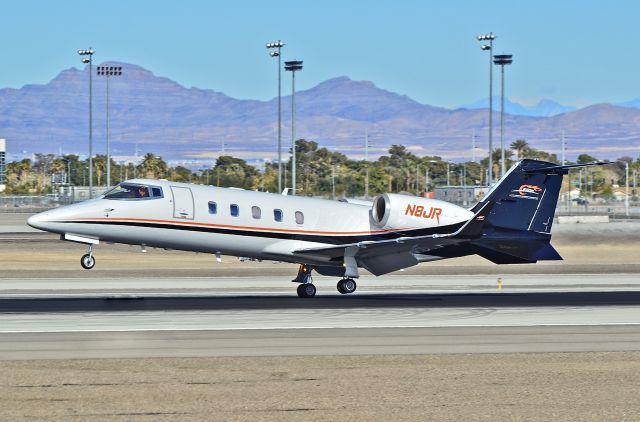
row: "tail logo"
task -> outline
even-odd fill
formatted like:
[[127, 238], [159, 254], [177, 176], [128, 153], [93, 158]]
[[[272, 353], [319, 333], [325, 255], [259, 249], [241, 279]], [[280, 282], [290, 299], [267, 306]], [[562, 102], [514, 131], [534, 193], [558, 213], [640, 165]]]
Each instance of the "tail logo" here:
[[534, 185], [522, 185], [516, 190], [512, 190], [509, 196], [513, 198], [521, 198], [535, 200], [539, 200], [540, 196], [543, 191], [541, 187]]

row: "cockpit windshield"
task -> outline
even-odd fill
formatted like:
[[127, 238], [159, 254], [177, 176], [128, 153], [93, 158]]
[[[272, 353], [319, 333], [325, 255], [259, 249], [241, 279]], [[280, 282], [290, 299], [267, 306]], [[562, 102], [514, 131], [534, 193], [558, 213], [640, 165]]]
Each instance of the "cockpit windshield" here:
[[123, 200], [129, 200], [152, 199], [163, 197], [161, 188], [159, 187], [125, 183], [121, 183], [106, 193], [104, 195], [104, 199]]

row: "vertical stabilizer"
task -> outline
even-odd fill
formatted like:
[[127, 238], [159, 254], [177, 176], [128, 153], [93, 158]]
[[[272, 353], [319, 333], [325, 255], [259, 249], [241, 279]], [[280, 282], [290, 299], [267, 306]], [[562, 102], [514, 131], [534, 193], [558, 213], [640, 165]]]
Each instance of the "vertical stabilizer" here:
[[512, 167], [474, 208], [476, 212], [488, 201], [495, 204], [487, 219], [489, 224], [494, 227], [519, 231], [532, 231], [542, 233], [550, 233], [556, 206], [564, 174], [569, 171], [552, 163], [542, 161], [525, 159], [519, 162]]

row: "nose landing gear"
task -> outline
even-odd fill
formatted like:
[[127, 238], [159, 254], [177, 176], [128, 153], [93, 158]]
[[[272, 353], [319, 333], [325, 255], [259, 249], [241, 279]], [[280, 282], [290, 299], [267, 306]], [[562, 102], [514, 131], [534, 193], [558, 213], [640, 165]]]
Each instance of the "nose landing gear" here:
[[80, 261], [81, 265], [84, 269], [88, 270], [92, 269], [95, 265], [96, 260], [95, 259], [92, 255], [92, 245], [89, 245], [88, 253], [82, 256]]
[[350, 278], [346, 278], [341, 280], [337, 283], [337, 290], [342, 294], [349, 294], [355, 292], [357, 285], [354, 279]]

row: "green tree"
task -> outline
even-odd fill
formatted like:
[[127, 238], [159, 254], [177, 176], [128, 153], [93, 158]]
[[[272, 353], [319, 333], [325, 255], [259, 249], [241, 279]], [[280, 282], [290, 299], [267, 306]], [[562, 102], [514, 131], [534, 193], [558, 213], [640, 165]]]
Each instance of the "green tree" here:
[[246, 163], [246, 161], [242, 159], [230, 156], [221, 156], [217, 158], [213, 171], [216, 176], [216, 182], [217, 184], [219, 179], [219, 186], [228, 187], [236, 187], [246, 189], [253, 189], [255, 181], [259, 175], [258, 169]]
[[517, 139], [517, 140], [511, 143], [510, 145], [510, 149], [515, 151], [518, 159], [519, 161], [522, 157], [522, 154], [523, 150], [529, 147], [529, 145], [526, 140], [522, 139]]
[[188, 169], [182, 166], [176, 166], [176, 167], [169, 169], [169, 180], [177, 182], [182, 182], [187, 183], [191, 182], [192, 172]]
[[[138, 167], [138, 171], [144, 177], [153, 179], [164, 178], [167, 172], [167, 164], [161, 157], [157, 156], [152, 153], [147, 153], [144, 157], [141, 164]], [[138, 173], [138, 178], [140, 175]]]
[[580, 154], [577, 158], [577, 163], [582, 164], [584, 164], [598, 161], [597, 158], [594, 157], [588, 154]]

